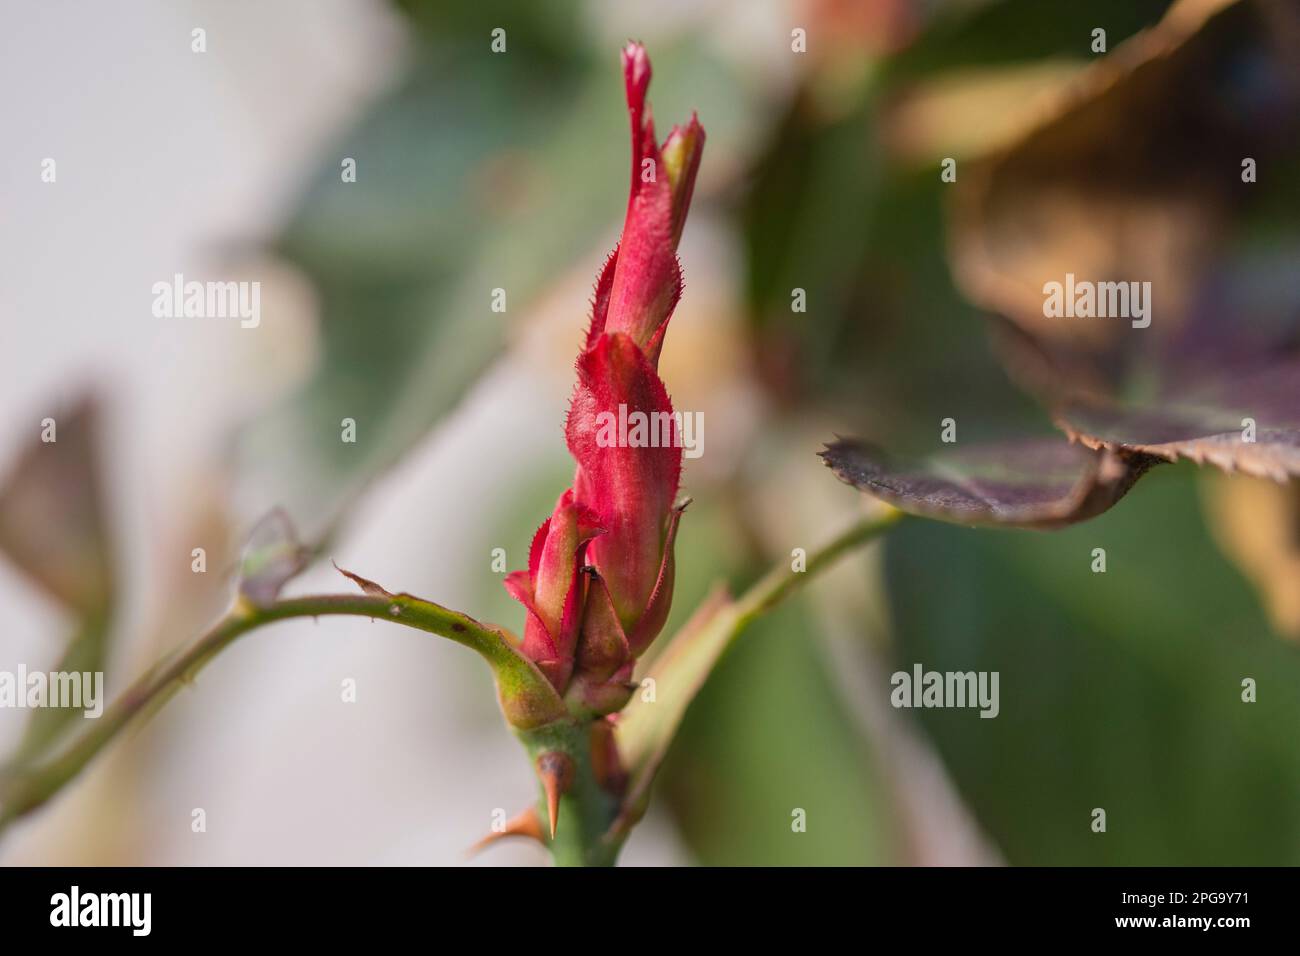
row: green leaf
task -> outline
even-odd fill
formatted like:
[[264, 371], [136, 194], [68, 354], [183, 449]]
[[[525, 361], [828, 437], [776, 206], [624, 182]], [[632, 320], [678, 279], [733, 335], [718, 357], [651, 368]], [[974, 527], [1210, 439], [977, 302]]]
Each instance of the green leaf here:
[[[908, 523], [891, 537], [886, 563], [896, 646], [892, 663], [898, 670], [997, 671], [1000, 675], [1000, 714], [993, 720], [961, 708], [909, 710], [936, 745], [963, 797], [1012, 865], [1294, 865], [1300, 861], [1300, 810], [1294, 798], [1300, 775], [1294, 730], [1300, 720], [1300, 657], [1273, 637], [1247, 586], [1217, 552], [1200, 519], [1193, 468], [1159, 469], [1135, 491], [1132, 506], [1049, 536], [966, 530], [933, 522]], [[1093, 807], [1107, 810], [1107, 833], [1094, 833], [1090, 826]], [[1257, 681], [1257, 702], [1244, 703], [1242, 681]], [[1106, 573], [1093, 572], [1097, 547], [1105, 550]], [[888, 667], [873, 692], [888, 697]]]
[[[856, 726], [833, 682], [818, 631], [825, 623], [807, 600], [799, 597], [753, 623], [735, 652], [722, 658], [686, 715], [659, 775], [654, 801], [672, 812], [682, 837], [701, 866], [811, 866], [874, 865], [896, 861], [890, 846], [900, 841], [892, 821], [890, 790], [878, 754]], [[800, 817], [807, 828], [794, 826]]]

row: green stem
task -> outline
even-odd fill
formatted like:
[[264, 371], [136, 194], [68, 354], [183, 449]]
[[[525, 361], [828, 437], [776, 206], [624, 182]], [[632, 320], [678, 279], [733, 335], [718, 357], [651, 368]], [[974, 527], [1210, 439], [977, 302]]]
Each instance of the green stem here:
[[821, 548], [808, 555], [804, 571], [794, 571], [787, 562], [781, 562], [750, 588], [735, 604], [737, 619], [732, 637], [736, 636], [755, 619], [775, 606], [826, 568], [834, 564], [840, 557], [877, 537], [899, 521], [905, 514], [891, 507], [884, 511], [862, 521], [850, 528]]
[[134, 682], [88, 730], [52, 759], [11, 770], [0, 776], [0, 833], [12, 821], [44, 804], [79, 773], [130, 724], [148, 719], [192, 681], [208, 662], [240, 636], [266, 624], [288, 619], [336, 615], [348, 615], [384, 619], [443, 636], [488, 655], [501, 655], [502, 668], [512, 664], [498, 648], [505, 647], [501, 633], [466, 616], [409, 595], [365, 594], [309, 596], [285, 599], [261, 608], [242, 600], [208, 632], [170, 660], [154, 666]]
[[[583, 718], [553, 718], [558, 703], [535, 689], [535, 684], [549, 686], [498, 629], [412, 595], [381, 592], [356, 595], [320, 595], [285, 599], [260, 607], [241, 600], [221, 621], [171, 660], [156, 665], [135, 681], [93, 726], [52, 759], [0, 772], [0, 833], [15, 820], [44, 804], [80, 773], [102, 750], [130, 725], [147, 720], [193, 680], [213, 658], [242, 635], [272, 622], [297, 618], [346, 615], [383, 619], [449, 638], [481, 653], [493, 668], [504, 701], [521, 701], [513, 714], [517, 727], [537, 715], [536, 725], [517, 732], [533, 761], [543, 752], [560, 750], [574, 759], [574, 779], [560, 806], [556, 835], [548, 844], [557, 865], [613, 865], [627, 831], [618, 827], [618, 802], [596, 782], [591, 759], [591, 722]], [[902, 515], [893, 511], [865, 520], [808, 557], [804, 572], [794, 572], [783, 564], [766, 575], [729, 608], [728, 644], [749, 624], [841, 556], [882, 533]], [[539, 807], [540, 819], [547, 819], [544, 796]], [[370, 591], [375, 586], [352, 576]]]
[[[591, 750], [591, 718], [572, 718], [530, 731], [519, 732], [519, 736], [534, 764], [542, 753], [559, 751], [568, 755], [574, 764], [574, 776], [571, 785], [560, 801], [555, 835], [545, 841], [556, 866], [613, 866], [617, 851], [604, 843], [603, 838], [619, 811], [617, 798], [599, 785], [594, 773]], [[541, 791], [537, 806], [538, 817], [545, 827], [549, 817], [545, 794]]]

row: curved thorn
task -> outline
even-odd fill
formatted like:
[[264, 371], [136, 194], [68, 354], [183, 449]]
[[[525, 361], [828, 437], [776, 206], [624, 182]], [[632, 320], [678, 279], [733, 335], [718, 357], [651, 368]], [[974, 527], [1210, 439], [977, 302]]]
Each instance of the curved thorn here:
[[513, 836], [531, 838], [545, 845], [541, 824], [535, 808], [528, 807], [507, 821], [503, 830], [491, 832], [475, 843], [466, 852], [466, 857], [472, 857], [500, 839]]

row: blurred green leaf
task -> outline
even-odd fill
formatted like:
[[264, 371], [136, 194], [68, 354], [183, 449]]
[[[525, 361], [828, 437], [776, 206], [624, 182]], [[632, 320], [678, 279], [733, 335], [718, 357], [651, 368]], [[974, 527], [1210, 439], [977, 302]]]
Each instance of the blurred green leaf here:
[[[896, 531], [888, 545], [888, 576], [897, 638], [896, 667], [946, 671], [999, 671], [1001, 713], [990, 721], [969, 710], [929, 709], [914, 713], [937, 746], [965, 799], [1012, 864], [1293, 865], [1300, 861], [1300, 757], [1294, 745], [1294, 729], [1300, 721], [1300, 657], [1274, 637], [1245, 584], [1214, 548], [1200, 520], [1191, 467], [1155, 471], [1132, 495], [1136, 500], [1089, 523], [1051, 534], [971, 530], [918, 521]], [[1108, 832], [1091, 832], [1091, 811], [1106, 809]], [[1258, 703], [1242, 702], [1244, 678], [1258, 681]], [[1105, 548], [1106, 573], [1093, 573], [1094, 548]]]
[[[822, 866], [883, 864], [890, 859], [889, 811], [882, 782], [876, 779], [871, 754], [842, 707], [824, 669], [806, 603], [796, 600], [753, 622], [737, 653], [724, 656], [688, 712], [662, 770], [657, 798], [672, 807], [686, 840], [702, 865], [815, 865]], [[807, 829], [796, 832], [794, 811], [803, 810]]]
[[[283, 503], [311, 541], [332, 528], [347, 500], [415, 443], [460, 397], [503, 347], [507, 324], [552, 277], [567, 267], [599, 226], [617, 216], [626, 173], [624, 115], [616, 106], [619, 84], [614, 55], [603, 70], [592, 70], [576, 51], [558, 58], [554, 49], [538, 47], [520, 21], [505, 56], [491, 53], [486, 33], [449, 30], [417, 47], [416, 60], [400, 88], [374, 106], [359, 126], [326, 160], [276, 249], [307, 274], [321, 302], [322, 354], [315, 376], [295, 398], [249, 425], [240, 448], [263, 508]], [[341, 157], [357, 160], [357, 182], [341, 182]], [[356, 421], [356, 443], [341, 442], [341, 422]], [[505, 290], [507, 313], [493, 312], [493, 289]], [[512, 23], [509, 9], [497, 9], [504, 22]]]
[[[860, 107], [846, 116], [826, 118], [799, 101], [780, 126], [757, 167], [740, 213], [747, 246], [747, 289], [758, 369], [767, 388], [788, 404], [826, 410], [838, 430], [868, 435], [891, 446], [924, 424], [927, 434], [956, 409], [978, 406], [1002, 424], [1034, 422], [1042, 414], [1008, 382], [990, 347], [979, 313], [957, 293], [946, 259], [943, 207], [947, 194], [936, 170], [916, 170], [891, 160], [878, 140], [877, 89], [871, 88]], [[806, 292], [806, 313], [791, 309], [794, 289]]]
[[1093, 29], [1105, 29], [1108, 51], [1141, 29], [1158, 21], [1173, 0], [1093, 0], [1085, 4], [1052, 4], [1035, 0], [995, 0], [986, 3], [948, 4], [919, 41], [885, 64], [884, 78], [889, 84], [956, 68], [1005, 64], [1065, 55], [1087, 60], [1095, 56], [1091, 49]]

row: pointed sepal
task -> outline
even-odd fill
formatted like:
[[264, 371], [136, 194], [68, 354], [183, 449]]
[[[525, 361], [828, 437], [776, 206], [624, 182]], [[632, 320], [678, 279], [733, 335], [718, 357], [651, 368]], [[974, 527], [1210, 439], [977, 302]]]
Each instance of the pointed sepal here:
[[577, 671], [586, 679], [604, 682], [632, 657], [627, 638], [624, 633], [607, 586], [598, 571], [589, 566], [583, 569], [590, 579], [577, 659]]

